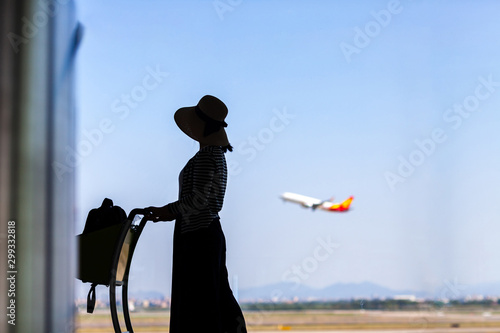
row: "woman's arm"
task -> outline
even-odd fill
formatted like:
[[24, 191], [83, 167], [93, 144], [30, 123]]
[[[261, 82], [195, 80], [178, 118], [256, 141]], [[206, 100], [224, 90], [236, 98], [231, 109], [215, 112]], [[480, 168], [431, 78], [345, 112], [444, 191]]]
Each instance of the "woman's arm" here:
[[145, 208], [149, 213], [147, 216], [148, 219], [154, 222], [165, 221], [171, 221], [175, 219], [176, 219], [176, 215], [172, 213], [168, 207], [168, 205], [166, 205], [162, 207], [153, 207], [153, 206]]

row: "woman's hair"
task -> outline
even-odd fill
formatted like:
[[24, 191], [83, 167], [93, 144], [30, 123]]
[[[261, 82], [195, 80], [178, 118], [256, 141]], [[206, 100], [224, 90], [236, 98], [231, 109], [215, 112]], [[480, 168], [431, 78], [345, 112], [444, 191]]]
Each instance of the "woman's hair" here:
[[229, 144], [225, 146], [221, 146], [223, 152], [226, 153], [228, 151], [232, 152], [233, 151], [233, 147]]

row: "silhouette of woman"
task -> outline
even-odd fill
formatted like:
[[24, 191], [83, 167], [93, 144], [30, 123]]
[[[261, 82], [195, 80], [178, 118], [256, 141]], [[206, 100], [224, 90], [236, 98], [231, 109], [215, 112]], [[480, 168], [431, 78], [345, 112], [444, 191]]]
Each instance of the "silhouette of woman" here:
[[202, 97], [196, 106], [180, 108], [174, 115], [175, 122], [182, 131], [200, 144], [200, 150], [190, 159], [182, 170], [179, 177], [179, 199], [162, 207], [148, 207], [150, 214], [149, 219], [155, 222], [176, 220], [174, 233], [170, 333], [247, 333], [244, 317], [241, 310], [230, 289], [226, 264], [226, 250], [225, 237], [220, 224], [218, 212], [222, 209], [227, 179], [227, 170], [224, 152], [233, 151], [224, 128], [228, 125], [224, 121], [228, 111], [224, 103], [214, 96], [207, 95]]

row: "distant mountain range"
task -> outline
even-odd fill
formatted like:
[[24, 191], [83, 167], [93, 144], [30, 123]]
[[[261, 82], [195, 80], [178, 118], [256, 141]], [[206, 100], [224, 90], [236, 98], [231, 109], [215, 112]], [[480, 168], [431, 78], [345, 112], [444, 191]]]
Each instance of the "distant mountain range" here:
[[[404, 290], [391, 289], [371, 282], [355, 283], [339, 283], [333, 284], [324, 288], [312, 288], [305, 285], [301, 285], [285, 282], [250, 288], [242, 289], [238, 290], [238, 297], [240, 301], [284, 301], [297, 299], [302, 301], [311, 300], [335, 300], [363, 298], [367, 299], [380, 298], [392, 298], [403, 295], [411, 295], [417, 298], [434, 299], [444, 298], [455, 299], [462, 299], [468, 296], [480, 295], [500, 297], [500, 282], [490, 283], [485, 283], [474, 285], [462, 285], [455, 281], [444, 281], [442, 288], [433, 292], [429, 292], [403, 289]], [[164, 296], [161, 292], [153, 291], [130, 291], [129, 298], [142, 299], [162, 299]], [[109, 299], [109, 289], [103, 286], [98, 286], [97, 291], [97, 298], [104, 300]], [[86, 298], [88, 290], [84, 285], [77, 294], [80, 299]], [[117, 291], [121, 294], [121, 290]]]
[[303, 300], [335, 300], [363, 298], [371, 299], [376, 298], [393, 298], [396, 296], [411, 295], [417, 298], [434, 299], [462, 299], [468, 296], [474, 296], [478, 295], [500, 297], [500, 282], [490, 283], [485, 283], [474, 285], [463, 285], [453, 280], [451, 281], [444, 281], [442, 287], [432, 292], [405, 289], [401, 290], [387, 288], [371, 282], [355, 283], [338, 283], [319, 289], [292, 283], [280, 283], [259, 287], [245, 289], [239, 290], [239, 299], [242, 301], [250, 301], [263, 300], [261, 301], [279, 300], [283, 301], [296, 299]]
[[280, 283], [259, 287], [239, 290], [239, 299], [242, 301], [253, 300], [272, 301], [283, 300], [291, 300], [295, 299], [304, 300], [333, 300], [359, 298], [391, 298], [398, 295], [413, 295], [417, 297], [428, 297], [424, 292], [409, 290], [394, 290], [369, 282], [361, 283], [337, 283], [321, 289], [312, 288], [304, 285], [299, 285], [292, 283]]

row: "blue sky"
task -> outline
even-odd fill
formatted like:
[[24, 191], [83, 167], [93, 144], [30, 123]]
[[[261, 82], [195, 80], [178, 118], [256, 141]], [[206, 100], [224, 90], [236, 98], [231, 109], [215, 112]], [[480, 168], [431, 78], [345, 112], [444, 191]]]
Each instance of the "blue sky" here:
[[[397, 289], [438, 290], [455, 278], [463, 286], [500, 280], [499, 257], [499, 227], [500, 149], [500, 60], [498, 11], [500, 4], [494, 1], [231, 1], [78, 1], [78, 13], [85, 30], [77, 61], [78, 166], [75, 170], [78, 183], [77, 230], [82, 230], [87, 212], [108, 196], [128, 212], [131, 208], [165, 204], [177, 199], [177, 175], [198, 146], [174, 126], [173, 113], [180, 107], [196, 104], [200, 97], [210, 93], [224, 100], [229, 109], [227, 132], [235, 151], [226, 155], [231, 170], [225, 204], [221, 214], [228, 245], [228, 265], [230, 276], [237, 275], [240, 288], [299, 279], [301, 283], [318, 288], [338, 282], [369, 281]], [[173, 223], [148, 224], [137, 250], [131, 274], [131, 289], [169, 291]], [[279, 196], [285, 190], [324, 199], [334, 196], [338, 201], [354, 194], [353, 211], [343, 215], [313, 212], [280, 201]], [[334, 251], [316, 250], [324, 243], [336, 244]]]

